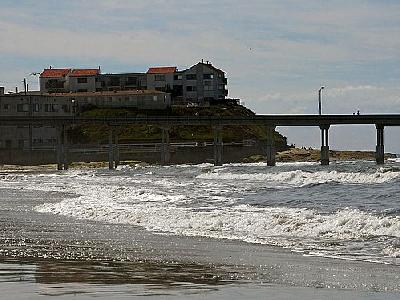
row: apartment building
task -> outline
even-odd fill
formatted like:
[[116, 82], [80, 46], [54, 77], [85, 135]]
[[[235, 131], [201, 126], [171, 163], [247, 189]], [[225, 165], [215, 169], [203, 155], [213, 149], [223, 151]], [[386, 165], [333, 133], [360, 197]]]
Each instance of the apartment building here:
[[150, 67], [146, 73], [101, 74], [100, 68], [96, 69], [45, 69], [40, 76], [40, 91], [48, 93], [68, 93], [116, 91], [141, 90], [155, 90], [165, 92], [171, 94], [172, 104], [186, 104], [191, 103], [200, 105], [204, 105], [222, 100], [228, 95], [228, 91], [226, 87], [227, 83], [225, 72], [215, 67], [209, 62], [202, 61], [185, 70], [178, 70], [176, 66], [168, 67]]

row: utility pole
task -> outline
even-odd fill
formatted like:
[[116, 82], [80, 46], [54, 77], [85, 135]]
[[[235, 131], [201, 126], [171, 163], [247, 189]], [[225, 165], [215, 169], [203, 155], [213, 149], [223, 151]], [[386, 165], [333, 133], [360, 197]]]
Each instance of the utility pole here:
[[319, 97], [318, 100], [318, 109], [319, 115], [322, 115], [322, 109], [321, 96], [321, 92], [325, 87], [326, 86], [321, 86], [318, 92]]

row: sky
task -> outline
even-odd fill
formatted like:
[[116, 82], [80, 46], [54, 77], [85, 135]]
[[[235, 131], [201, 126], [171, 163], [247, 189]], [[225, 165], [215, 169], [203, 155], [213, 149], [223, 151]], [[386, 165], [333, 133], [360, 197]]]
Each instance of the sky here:
[[[23, 87], [22, 79], [27, 77], [30, 89], [38, 89], [38, 78], [29, 74], [42, 71], [46, 67], [101, 67], [103, 73], [144, 72], [151, 66], [178, 66], [179, 70], [189, 67], [202, 59], [210, 61], [227, 73], [229, 97], [237, 98], [258, 114], [315, 114], [318, 110], [318, 89], [322, 84], [326, 87], [322, 92], [322, 110], [324, 114], [351, 114], [359, 110], [361, 114], [378, 113], [400, 113], [400, 0], [336, 0], [326, 1], [304, 0], [222, 0], [216, 1], [142, 0], [71, 0], [67, 1], [45, 0], [0, 0], [0, 85], [9, 90]], [[332, 149], [375, 150], [376, 132], [374, 126], [333, 126], [330, 130], [330, 145]], [[319, 128], [277, 128], [289, 141], [297, 146], [320, 147]], [[400, 128], [386, 128], [386, 151], [400, 153]]]

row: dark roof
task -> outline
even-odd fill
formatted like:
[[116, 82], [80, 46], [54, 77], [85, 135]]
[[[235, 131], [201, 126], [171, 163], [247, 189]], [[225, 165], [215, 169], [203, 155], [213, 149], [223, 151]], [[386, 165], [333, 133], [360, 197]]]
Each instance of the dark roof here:
[[73, 69], [69, 75], [73, 77], [90, 76], [95, 76], [101, 73], [99, 69]]
[[164, 74], [175, 73], [177, 71], [177, 67], [152, 67], [146, 72], [149, 74]]
[[206, 66], [219, 72], [225, 73], [224, 71], [215, 67], [210, 63], [199, 62], [199, 63], [195, 65], [200, 65], [198, 64]]

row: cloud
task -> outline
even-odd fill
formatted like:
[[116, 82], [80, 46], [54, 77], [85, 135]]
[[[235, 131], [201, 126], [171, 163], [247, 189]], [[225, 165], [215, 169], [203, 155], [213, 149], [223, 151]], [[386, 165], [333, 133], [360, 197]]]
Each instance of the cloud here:
[[20, 78], [38, 68], [50, 65], [84, 67], [88, 66], [107, 65], [106, 72], [117, 72], [124, 66], [124, 71], [144, 71], [148, 65], [176, 65], [181, 68], [187, 67], [203, 58], [211, 61], [228, 73], [229, 96], [242, 99], [250, 107], [259, 113], [316, 113], [317, 88], [321, 85], [327, 86], [323, 93], [323, 110], [330, 113], [351, 113], [359, 108], [363, 112], [398, 112], [399, 99], [398, 80], [400, 73], [400, 3], [396, 1], [335, 0], [331, 1], [297, 0], [267, 1], [263, 0], [243, 1], [239, 0], [203, 1], [160, 0], [146, 1], [110, 0], [54, 1], [48, 0], [36, 1], [30, 0], [14, 1], [4, 0], [0, 15], [0, 54], [2, 58], [14, 57], [16, 61], [26, 61], [26, 67], [20, 64], [16, 67], [0, 61], [0, 80], [11, 88], [20, 82]]

